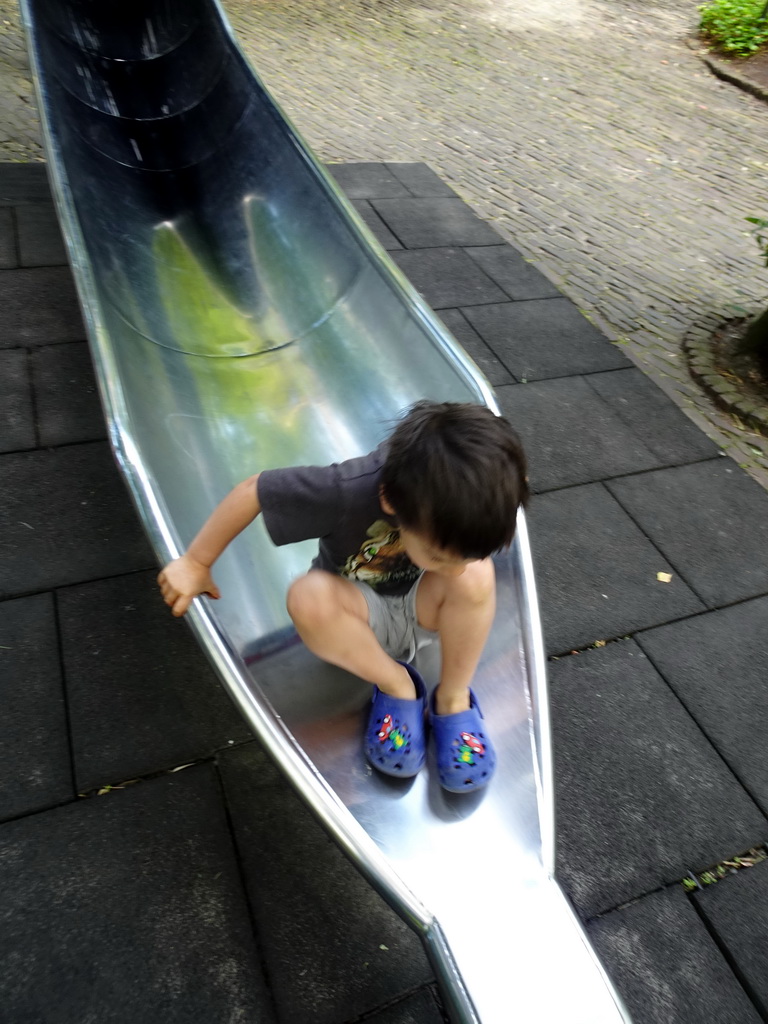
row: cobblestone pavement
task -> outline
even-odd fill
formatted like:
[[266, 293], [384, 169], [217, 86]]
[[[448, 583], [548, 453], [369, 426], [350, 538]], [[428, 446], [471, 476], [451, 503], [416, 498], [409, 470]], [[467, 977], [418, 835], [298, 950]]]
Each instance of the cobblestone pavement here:
[[17, 5], [11, 0], [0, 0], [0, 161], [26, 161], [43, 159], [40, 137], [40, 127], [33, 92], [25, 41]]
[[[236, 33], [260, 74], [322, 160], [425, 161], [551, 279], [755, 478], [768, 488], [768, 442], [720, 411], [690, 378], [680, 347], [685, 330], [715, 315], [762, 308], [768, 298], [768, 276], [743, 218], [766, 215], [768, 180], [768, 105], [712, 77], [685, 41], [695, 30], [696, 4], [690, 0], [472, 0], [311, 0], [224, 0]], [[37, 159], [40, 152], [15, 7], [0, 0], [3, 98], [0, 110], [0, 158]]]

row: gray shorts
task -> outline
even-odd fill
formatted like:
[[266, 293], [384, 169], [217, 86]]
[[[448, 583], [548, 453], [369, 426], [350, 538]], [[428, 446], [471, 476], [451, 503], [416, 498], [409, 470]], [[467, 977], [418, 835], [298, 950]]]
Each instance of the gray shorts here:
[[416, 609], [416, 593], [421, 580], [421, 576], [407, 593], [402, 595], [380, 595], [367, 584], [357, 580], [350, 580], [364, 596], [368, 606], [369, 624], [382, 647], [391, 657], [408, 662], [412, 661], [417, 651], [433, 642], [438, 636], [437, 631], [427, 630], [418, 624]]

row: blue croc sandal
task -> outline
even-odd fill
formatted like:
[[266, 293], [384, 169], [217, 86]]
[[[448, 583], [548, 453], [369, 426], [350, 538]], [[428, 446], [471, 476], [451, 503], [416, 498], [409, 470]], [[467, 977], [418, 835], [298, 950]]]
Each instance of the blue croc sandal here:
[[430, 721], [435, 741], [439, 777], [441, 786], [451, 793], [464, 793], [479, 790], [490, 781], [496, 766], [496, 754], [486, 730], [484, 720], [474, 694], [470, 689], [470, 710], [442, 716], [435, 712], [435, 697], [433, 693]]
[[365, 753], [372, 766], [382, 773], [395, 777], [410, 778], [416, 775], [425, 762], [425, 737], [426, 687], [419, 673], [409, 665], [401, 662], [410, 674], [417, 692], [417, 699], [403, 699], [391, 697], [375, 686], [365, 739]]

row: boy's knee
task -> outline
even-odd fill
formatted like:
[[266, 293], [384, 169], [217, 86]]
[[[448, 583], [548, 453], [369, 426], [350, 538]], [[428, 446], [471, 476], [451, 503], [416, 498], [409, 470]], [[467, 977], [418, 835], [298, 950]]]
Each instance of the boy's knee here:
[[332, 578], [325, 572], [314, 570], [294, 581], [289, 588], [286, 597], [286, 606], [289, 614], [294, 623], [306, 626], [320, 626], [334, 614], [334, 608]]
[[495, 592], [495, 572], [493, 563], [491, 559], [468, 563], [463, 574], [455, 579], [457, 592], [464, 600], [473, 605], [482, 605], [493, 599]]
[[308, 574], [298, 579], [289, 587], [286, 599], [286, 606], [291, 618], [299, 630], [310, 630], [315, 631], [337, 626], [347, 616], [351, 615], [368, 622], [368, 608], [365, 597], [355, 586], [333, 574], [323, 570], [311, 570]]

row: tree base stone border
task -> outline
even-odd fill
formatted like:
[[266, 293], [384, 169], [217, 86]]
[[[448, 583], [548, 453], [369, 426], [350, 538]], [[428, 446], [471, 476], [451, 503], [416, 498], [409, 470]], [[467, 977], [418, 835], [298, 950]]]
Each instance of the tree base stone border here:
[[713, 344], [713, 337], [717, 331], [740, 320], [746, 322], [744, 317], [729, 317], [715, 313], [697, 322], [683, 337], [683, 347], [691, 375], [709, 394], [718, 406], [736, 417], [757, 432], [768, 437], [768, 395], [763, 399], [753, 394], [748, 394], [736, 384], [718, 371]]
[[736, 61], [719, 58], [712, 50], [707, 41], [698, 36], [684, 40], [689, 48], [695, 51], [704, 64], [715, 77], [739, 88], [743, 91], [764, 102], [768, 102], [768, 89], [763, 85], [749, 78], [747, 73]]
[[768, 89], [748, 78], [745, 74], [737, 72], [732, 66], [716, 59], [710, 55], [701, 57], [704, 63], [712, 73], [719, 79], [735, 86], [764, 102], [768, 102]]

